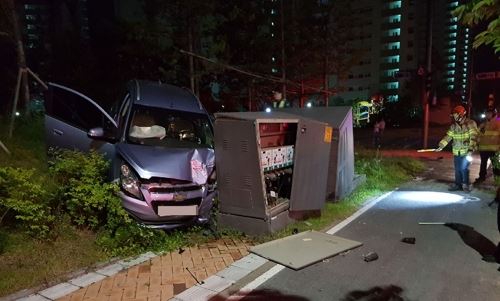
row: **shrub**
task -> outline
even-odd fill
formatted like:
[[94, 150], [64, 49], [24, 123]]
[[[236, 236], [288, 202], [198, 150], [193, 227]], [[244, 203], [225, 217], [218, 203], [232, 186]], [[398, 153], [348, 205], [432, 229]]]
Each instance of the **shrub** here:
[[21, 221], [21, 225], [26, 228], [29, 234], [43, 238], [48, 236], [55, 220], [55, 216], [48, 202], [48, 194], [41, 184], [40, 180], [34, 176], [34, 169], [27, 169], [7, 167], [1, 167], [0, 172], [0, 224], [10, 211], [18, 221]]
[[51, 172], [60, 187], [58, 193], [63, 201], [63, 206], [74, 224], [94, 230], [100, 230], [97, 243], [110, 254], [121, 255], [139, 252], [145, 249], [158, 248], [167, 241], [167, 235], [162, 231], [151, 229], [137, 224], [124, 209], [117, 195], [118, 187], [116, 183], [107, 183], [106, 176], [108, 163], [100, 154], [93, 152], [86, 154], [78, 152], [65, 150], [59, 150], [52, 153], [53, 160], [50, 164]]
[[116, 197], [115, 193], [116, 189], [115, 184], [105, 182], [105, 175], [107, 170], [108, 164], [101, 155], [94, 152], [88, 154], [72, 151], [65, 150], [52, 153], [55, 160], [51, 162], [50, 171], [59, 186], [59, 195], [63, 201], [63, 206], [71, 218], [72, 222], [79, 226], [83, 226], [95, 230], [107, 223], [109, 213], [115, 214], [117, 212], [108, 209]]

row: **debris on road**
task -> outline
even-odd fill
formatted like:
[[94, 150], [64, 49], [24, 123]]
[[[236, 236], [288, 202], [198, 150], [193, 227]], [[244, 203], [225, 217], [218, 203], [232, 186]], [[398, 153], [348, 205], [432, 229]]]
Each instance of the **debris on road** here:
[[416, 237], [405, 237], [400, 240], [403, 242], [409, 244], [415, 244], [416, 239], [414, 238]]
[[378, 259], [378, 254], [374, 252], [370, 252], [365, 255], [363, 255], [364, 259], [364, 261], [369, 262], [373, 261]]

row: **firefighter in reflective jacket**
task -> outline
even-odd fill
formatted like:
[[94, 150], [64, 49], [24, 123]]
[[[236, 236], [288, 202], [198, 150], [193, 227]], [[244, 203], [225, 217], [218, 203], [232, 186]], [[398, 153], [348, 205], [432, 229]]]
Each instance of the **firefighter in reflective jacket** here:
[[500, 120], [497, 116], [497, 111], [493, 108], [489, 108], [486, 113], [486, 119], [479, 127], [479, 143], [478, 148], [480, 155], [481, 159], [479, 177], [475, 180], [475, 184], [481, 183], [485, 180], [487, 172], [487, 164], [488, 160], [494, 161], [494, 157], [496, 152], [500, 151]]
[[444, 138], [439, 142], [439, 146], [435, 151], [440, 151], [452, 140], [452, 150], [454, 157], [455, 183], [447, 190], [452, 191], [463, 190], [470, 193], [471, 188], [469, 180], [469, 166], [472, 159], [472, 152], [477, 150], [477, 145], [478, 130], [476, 122], [466, 117], [466, 109], [462, 106], [458, 106], [453, 109], [451, 116], [453, 120], [453, 123], [448, 130]]

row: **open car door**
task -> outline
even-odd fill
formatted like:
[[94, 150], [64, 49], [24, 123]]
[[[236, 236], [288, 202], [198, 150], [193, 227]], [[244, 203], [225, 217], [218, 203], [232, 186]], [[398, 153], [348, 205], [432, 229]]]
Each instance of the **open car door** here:
[[91, 150], [95, 150], [103, 154], [108, 159], [112, 160], [115, 152], [114, 144], [101, 140], [91, 139], [87, 134], [90, 129], [98, 127], [102, 128], [107, 132], [116, 133], [117, 123], [107, 112], [94, 101], [88, 97], [70, 88], [54, 83], [48, 83], [49, 89], [46, 96], [45, 103], [45, 132], [46, 144], [48, 148], [62, 148], [87, 152]]

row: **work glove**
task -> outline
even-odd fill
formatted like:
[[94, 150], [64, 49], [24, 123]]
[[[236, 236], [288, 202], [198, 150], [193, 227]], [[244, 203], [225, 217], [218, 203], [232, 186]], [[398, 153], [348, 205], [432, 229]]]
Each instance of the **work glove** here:
[[472, 152], [473, 151], [469, 151], [466, 156], [466, 160], [469, 162], [472, 162], [473, 161]]

